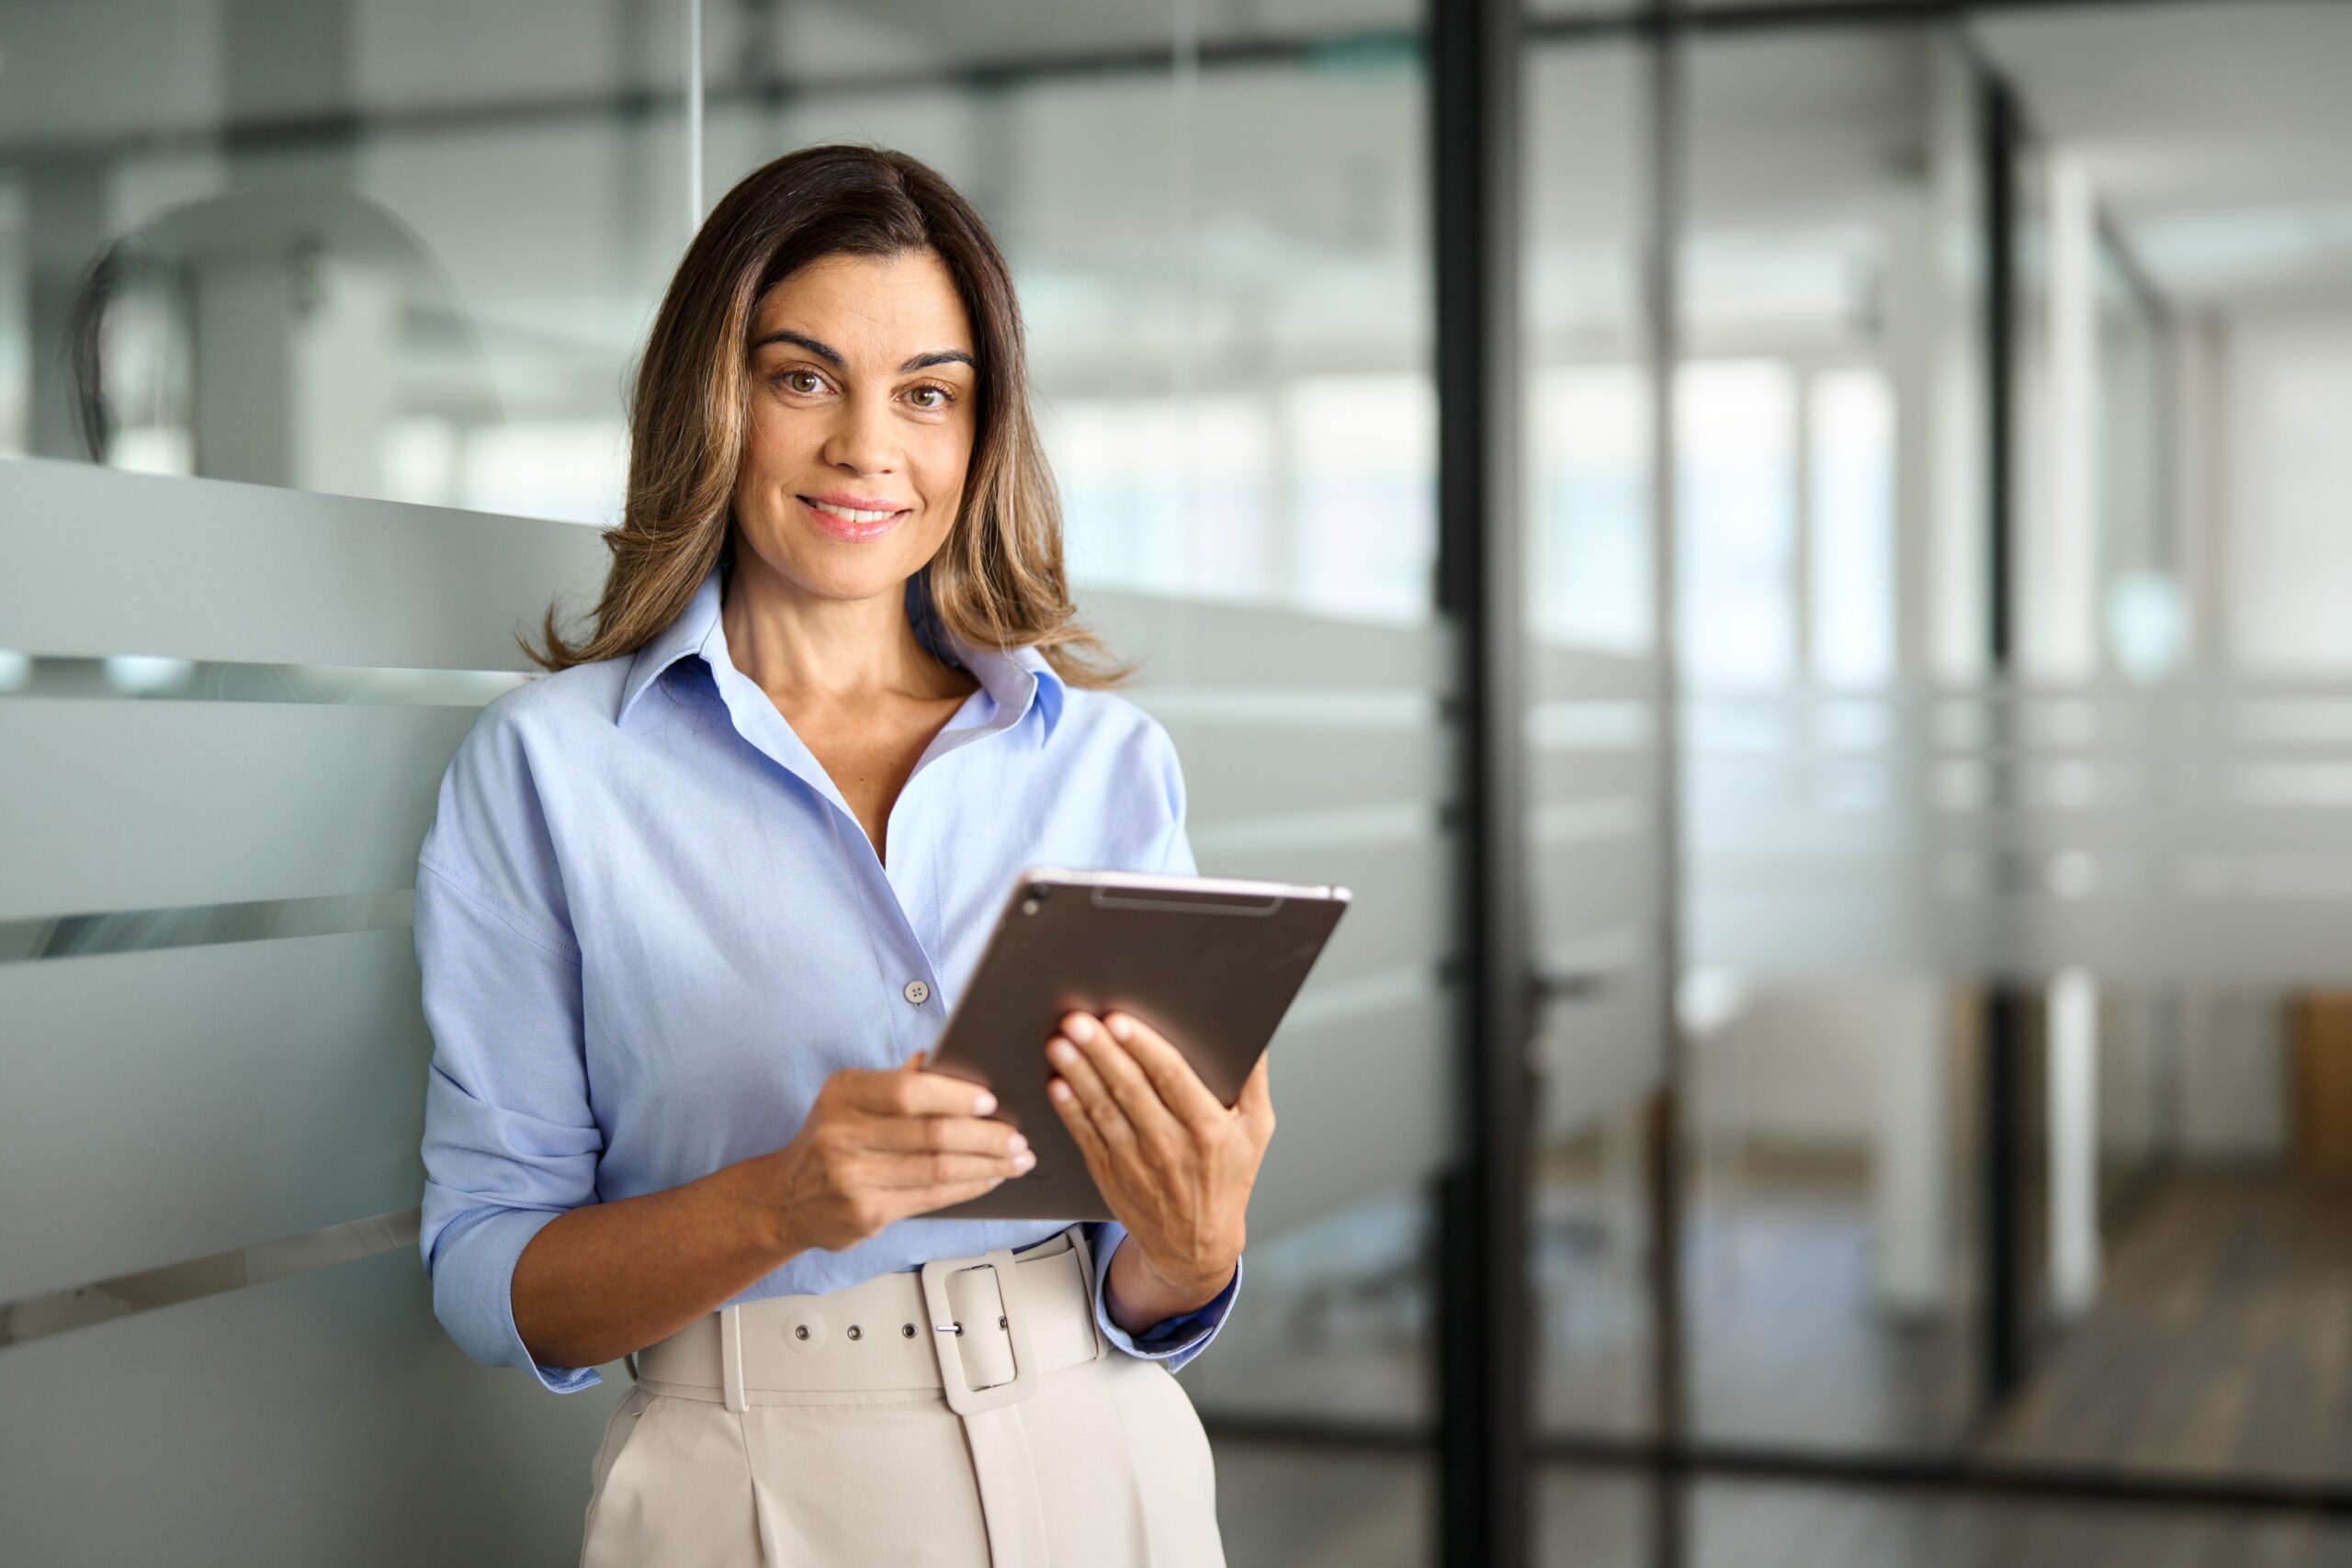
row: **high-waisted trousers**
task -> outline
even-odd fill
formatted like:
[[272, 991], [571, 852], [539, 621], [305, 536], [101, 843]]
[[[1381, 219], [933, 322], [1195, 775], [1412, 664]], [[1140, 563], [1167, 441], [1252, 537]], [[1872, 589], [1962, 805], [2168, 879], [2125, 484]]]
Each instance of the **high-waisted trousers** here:
[[827, 1294], [775, 1298], [711, 1314], [634, 1358], [638, 1384], [612, 1415], [593, 1469], [582, 1568], [795, 1568], [804, 1564], [957, 1568], [1223, 1568], [1210, 1447], [1188, 1397], [1163, 1365], [1109, 1348], [1094, 1327], [1091, 1267], [1076, 1227], [1036, 1249], [938, 1262]]

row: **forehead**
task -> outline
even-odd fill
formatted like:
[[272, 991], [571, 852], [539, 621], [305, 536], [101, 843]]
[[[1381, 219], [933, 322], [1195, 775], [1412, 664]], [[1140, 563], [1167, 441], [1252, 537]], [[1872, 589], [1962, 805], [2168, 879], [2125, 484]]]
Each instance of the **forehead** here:
[[753, 318], [752, 340], [787, 328], [815, 337], [852, 357], [869, 353], [895, 360], [942, 350], [973, 351], [969, 323], [950, 272], [936, 254], [925, 249], [884, 257], [836, 254], [819, 258], [770, 288], [758, 302]]

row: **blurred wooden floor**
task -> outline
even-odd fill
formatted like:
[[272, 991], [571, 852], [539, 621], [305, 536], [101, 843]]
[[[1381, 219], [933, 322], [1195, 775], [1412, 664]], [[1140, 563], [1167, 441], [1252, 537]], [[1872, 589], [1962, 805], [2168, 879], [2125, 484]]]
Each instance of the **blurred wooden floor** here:
[[[1965, 1497], [1772, 1483], [1721, 1482], [1694, 1485], [1686, 1496], [1687, 1568], [2352, 1568], [2352, 1522], [2247, 1512]], [[1220, 1505], [1230, 1568], [1430, 1568], [1433, 1488], [1429, 1463], [1392, 1455], [1343, 1455], [1221, 1442], [1218, 1446]], [[1653, 1495], [1645, 1479], [1546, 1466], [1536, 1493], [1537, 1562], [1552, 1568], [1658, 1568], [1652, 1555]]]
[[[2100, 1299], [2087, 1316], [2052, 1341], [2019, 1402], [1990, 1430], [1986, 1450], [2009, 1459], [2131, 1467], [2133, 1472], [2352, 1483], [2352, 1185], [2267, 1175], [2207, 1174], [2169, 1179], [2140, 1206], [2109, 1248]], [[1968, 1428], [1968, 1329], [1891, 1326], [1870, 1305], [1864, 1194], [1831, 1174], [1756, 1174], [1733, 1204], [1710, 1204], [1696, 1229], [1690, 1280], [1695, 1401], [1707, 1436], [1831, 1448], [1951, 1448]], [[1995, 1499], [1744, 1481], [1705, 1483], [1689, 1495], [1691, 1568], [2352, 1568], [2352, 1522], [2290, 1515]], [[1434, 1477], [1427, 1459], [1305, 1451], [1221, 1442], [1221, 1502], [1233, 1568], [1402, 1567], [1425, 1562]], [[1605, 1247], [1573, 1241], [1584, 1221], [1572, 1200], [1548, 1210], [1571, 1240], [1546, 1266], [1540, 1392], [1547, 1423], [1636, 1431], [1645, 1336], [1636, 1274]], [[1364, 1415], [1410, 1412], [1423, 1348], [1392, 1331], [1327, 1338], [1284, 1371], [1278, 1345], [1248, 1336], [1216, 1384], [1250, 1384], [1261, 1411], [1320, 1395]], [[1546, 1467], [1538, 1497], [1544, 1562], [1590, 1568], [1651, 1568], [1649, 1483], [1639, 1477]]]
[[2200, 1176], [2166, 1181], [2109, 1250], [2097, 1305], [2046, 1348], [2021, 1399], [1991, 1433], [1990, 1452], [2203, 1475], [2235, 1472], [2352, 1486], [2352, 1183], [2272, 1176]]

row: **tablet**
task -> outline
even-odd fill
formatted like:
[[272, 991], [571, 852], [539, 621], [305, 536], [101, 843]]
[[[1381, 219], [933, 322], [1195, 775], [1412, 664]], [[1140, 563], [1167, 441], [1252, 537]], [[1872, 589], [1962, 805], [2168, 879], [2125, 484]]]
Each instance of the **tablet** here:
[[935, 1217], [1076, 1221], [1113, 1217], [1045, 1090], [1052, 1071], [1043, 1048], [1067, 1013], [1125, 1011], [1149, 1024], [1181, 1052], [1220, 1100], [1230, 1107], [1351, 898], [1346, 887], [1094, 871], [1032, 869], [1016, 881], [969, 984], [953, 1009], [929, 1066], [989, 1088], [1001, 1102], [998, 1115], [1025, 1134], [1038, 1163], [980, 1198], [935, 1212]]

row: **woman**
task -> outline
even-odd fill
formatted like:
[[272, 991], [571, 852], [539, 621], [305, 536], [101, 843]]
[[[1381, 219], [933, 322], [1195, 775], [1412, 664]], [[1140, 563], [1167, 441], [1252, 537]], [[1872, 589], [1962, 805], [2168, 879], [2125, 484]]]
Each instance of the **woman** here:
[[415, 935], [436, 1052], [429, 1078], [423, 1249], [442, 1323], [478, 1361], [524, 1367], [558, 1393], [596, 1383], [595, 1366], [630, 1354], [639, 1384], [613, 1415], [592, 1476], [584, 1563], [1219, 1563], [1208, 1445], [1171, 1371], [1215, 1333], [1238, 1289], [1245, 1204], [1273, 1123], [1262, 1066], [1230, 1111], [1139, 1021], [1072, 1015], [1039, 1051], [1050, 1094], [1120, 1223], [1080, 1226], [920, 1218], [987, 1191], [1034, 1162], [985, 1092], [922, 1065], [1019, 868], [1040, 862], [1191, 873], [1178, 764], [1163, 729], [1106, 688], [1118, 675], [1070, 615], [1054, 495], [1027, 406], [1021, 324], [1006, 264], [974, 210], [929, 167], [894, 152], [824, 146], [777, 159], [729, 192], [690, 246], [655, 320], [632, 400], [630, 491], [593, 634], [574, 647], [546, 622], [546, 676], [490, 704], [451, 764], [420, 860]]

